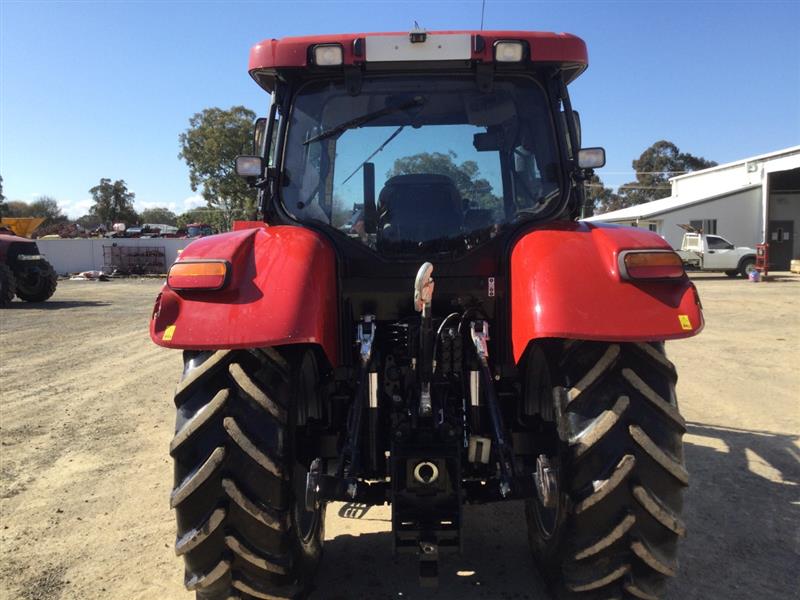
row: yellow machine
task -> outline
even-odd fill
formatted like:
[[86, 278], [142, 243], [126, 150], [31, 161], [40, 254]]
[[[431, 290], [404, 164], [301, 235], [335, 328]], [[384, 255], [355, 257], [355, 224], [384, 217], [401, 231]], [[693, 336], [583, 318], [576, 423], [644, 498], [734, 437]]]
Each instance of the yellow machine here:
[[31, 237], [31, 235], [36, 229], [46, 219], [43, 217], [3, 217], [0, 221], [0, 225], [4, 226], [11, 230], [17, 235], [21, 237]]

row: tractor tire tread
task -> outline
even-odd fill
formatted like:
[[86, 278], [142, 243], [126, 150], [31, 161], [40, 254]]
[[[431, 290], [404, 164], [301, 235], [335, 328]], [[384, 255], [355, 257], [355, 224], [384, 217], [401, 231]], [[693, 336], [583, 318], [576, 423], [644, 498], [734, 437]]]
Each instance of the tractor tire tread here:
[[180, 556], [192, 550], [208, 538], [223, 522], [227, 512], [222, 508], [218, 508], [200, 525], [190, 530], [175, 542], [175, 549], [176, 555]]
[[287, 420], [287, 414], [286, 409], [280, 406], [275, 402], [259, 387], [255, 383], [247, 374], [238, 363], [231, 363], [229, 367], [229, 371], [233, 379], [240, 391], [266, 411], [282, 424], [286, 424]]
[[210, 422], [213, 418], [224, 406], [230, 395], [230, 390], [226, 387], [217, 392], [210, 402], [195, 413], [193, 417], [185, 423], [173, 438], [170, 444], [170, 454], [174, 456], [175, 452], [179, 450], [183, 444], [190, 442], [195, 434], [205, 425]]
[[57, 287], [58, 280], [58, 276], [53, 267], [46, 261], [42, 261], [45, 267], [40, 271], [40, 275], [36, 285], [32, 289], [28, 289], [18, 281], [16, 284], [16, 295], [21, 299], [27, 302], [43, 302], [49, 299], [54, 294]]
[[626, 396], [620, 396], [614, 405], [612, 409], [603, 411], [600, 415], [594, 418], [569, 440], [570, 445], [575, 446], [574, 451], [576, 459], [580, 457], [584, 454], [605, 437], [619, 421], [629, 404], [629, 398]]
[[190, 370], [177, 385], [174, 396], [175, 406], [181, 406], [183, 402], [192, 392], [195, 386], [203, 382], [214, 373], [218, 367], [222, 366], [227, 358], [231, 353], [231, 350], [219, 350], [214, 352], [203, 362], [198, 366]]
[[578, 400], [584, 393], [588, 391], [601, 380], [602, 376], [616, 363], [620, 353], [620, 348], [618, 344], [614, 344], [609, 346], [606, 351], [589, 371], [575, 384], [568, 390], [568, 406]]
[[564, 511], [552, 536], [543, 539], [533, 499], [527, 509], [531, 547], [555, 596], [578, 599], [622, 597], [650, 600], [661, 596], [668, 579], [677, 574], [677, 541], [686, 535], [686, 526], [681, 519], [682, 495], [690, 479], [683, 460], [682, 438], [687, 424], [678, 411], [674, 390], [678, 375], [659, 344], [577, 341], [551, 362], [559, 369], [552, 375], [558, 413], [557, 427], [562, 446]]
[[296, 526], [292, 517], [292, 492], [289, 477], [293, 470], [288, 463], [292, 459], [284, 445], [288, 435], [287, 412], [283, 405], [289, 403], [290, 383], [286, 369], [272, 361], [268, 353], [239, 350], [223, 350], [204, 353], [187, 353], [187, 368], [174, 396], [179, 418], [169, 451], [175, 462], [175, 486], [170, 499], [179, 523], [175, 550], [185, 561], [185, 584], [187, 589], [196, 591], [198, 600], [213, 600], [269, 598], [292, 598], [307, 586], [305, 558], [294, 558], [300, 550], [295, 546]]

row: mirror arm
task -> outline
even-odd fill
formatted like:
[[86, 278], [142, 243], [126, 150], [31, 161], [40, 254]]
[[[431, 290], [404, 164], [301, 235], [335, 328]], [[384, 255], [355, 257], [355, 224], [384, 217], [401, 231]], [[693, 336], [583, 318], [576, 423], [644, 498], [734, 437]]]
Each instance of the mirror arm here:
[[566, 124], [571, 143], [573, 156], [570, 158], [577, 164], [577, 157], [580, 146], [571, 103], [566, 84], [564, 82], [563, 77], [560, 76], [558, 80], [559, 94], [564, 110], [566, 118]]

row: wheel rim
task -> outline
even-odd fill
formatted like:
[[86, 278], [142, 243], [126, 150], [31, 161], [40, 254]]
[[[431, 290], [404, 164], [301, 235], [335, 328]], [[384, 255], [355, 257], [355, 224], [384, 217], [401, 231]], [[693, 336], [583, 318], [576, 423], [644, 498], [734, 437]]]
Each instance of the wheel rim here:
[[294, 505], [294, 517], [299, 539], [305, 546], [312, 542], [316, 532], [320, 516], [320, 511], [324, 509], [323, 505], [311, 511], [306, 510], [304, 499], [300, 498], [296, 498]]
[[[296, 494], [294, 506], [294, 515], [299, 539], [304, 546], [309, 545], [314, 539], [317, 530], [321, 512], [325, 506], [321, 504], [313, 510], [307, 510], [304, 495]], [[306, 353], [303, 357], [300, 376], [297, 383], [298, 387], [298, 397], [304, 406], [304, 410], [308, 410], [308, 400], [315, 392], [317, 377], [317, 366], [312, 353]], [[302, 483], [302, 489], [305, 489], [305, 482], [297, 482], [294, 487], [298, 489], [297, 483]], [[306, 472], [308, 468], [303, 468], [301, 472]], [[296, 468], [296, 472], [301, 470]]]
[[748, 263], [745, 268], [745, 271], [748, 275], [757, 270], [754, 263]]
[[[543, 539], [548, 540], [552, 539], [555, 535], [561, 522], [565, 503], [563, 494], [559, 491], [557, 505], [552, 508], [548, 508], [543, 505], [537, 493], [534, 499], [534, 509], [535, 521]], [[559, 488], [561, 488], [561, 483], [562, 479], [561, 474], [560, 462], [559, 460], [558, 476]]]

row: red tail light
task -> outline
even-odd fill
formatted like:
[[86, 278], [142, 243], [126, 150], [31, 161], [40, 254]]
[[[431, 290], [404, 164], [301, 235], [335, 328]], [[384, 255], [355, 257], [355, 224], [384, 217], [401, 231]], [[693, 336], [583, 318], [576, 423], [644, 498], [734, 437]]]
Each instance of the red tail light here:
[[680, 278], [685, 275], [682, 260], [678, 254], [670, 250], [632, 250], [620, 252], [619, 259], [620, 276], [624, 279], [629, 280], [656, 279], [671, 279]]
[[229, 276], [230, 266], [226, 261], [218, 260], [189, 260], [175, 262], [170, 269], [167, 279], [167, 283], [170, 288], [177, 290], [218, 290], [225, 286]]

